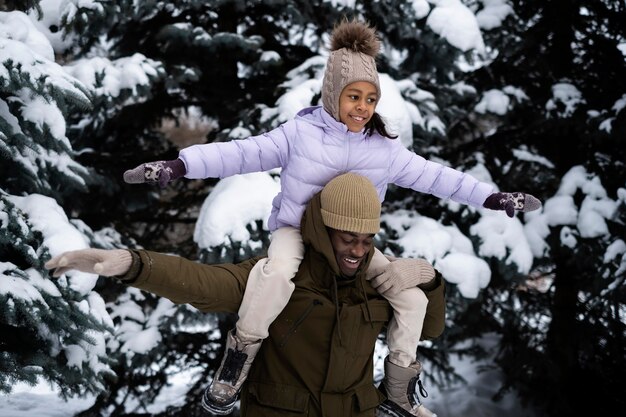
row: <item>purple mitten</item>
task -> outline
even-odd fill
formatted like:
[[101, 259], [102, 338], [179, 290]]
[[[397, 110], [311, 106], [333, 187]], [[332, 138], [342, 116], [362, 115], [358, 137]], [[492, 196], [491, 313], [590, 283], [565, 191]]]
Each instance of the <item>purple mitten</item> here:
[[181, 159], [175, 159], [177, 160], [159, 161], [150, 162], [142, 164], [131, 170], [127, 170], [123, 176], [125, 182], [130, 184], [147, 183], [158, 183], [161, 188], [164, 188], [171, 181], [183, 177], [186, 172], [186, 167]]
[[542, 203], [532, 195], [519, 192], [510, 193], [502, 192], [499, 192], [489, 195], [483, 204], [483, 207], [493, 210], [504, 210], [509, 217], [513, 217], [515, 213], [515, 210], [525, 212], [533, 211], [542, 207]]

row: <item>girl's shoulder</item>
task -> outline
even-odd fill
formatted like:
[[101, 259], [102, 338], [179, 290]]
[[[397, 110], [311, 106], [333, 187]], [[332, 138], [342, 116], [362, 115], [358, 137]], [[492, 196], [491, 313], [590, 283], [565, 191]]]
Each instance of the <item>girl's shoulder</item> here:
[[328, 127], [328, 121], [324, 114], [324, 110], [319, 106], [314, 106], [305, 108], [299, 111], [293, 119], [295, 123], [318, 128]]

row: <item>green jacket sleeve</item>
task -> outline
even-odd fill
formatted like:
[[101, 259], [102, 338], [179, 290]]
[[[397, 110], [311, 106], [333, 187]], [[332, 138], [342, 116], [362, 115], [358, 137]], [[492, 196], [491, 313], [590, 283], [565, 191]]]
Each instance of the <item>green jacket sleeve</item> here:
[[444, 281], [440, 273], [437, 270], [435, 280], [437, 283], [434, 287], [427, 290], [422, 288], [429, 301], [427, 307], [426, 316], [425, 316], [421, 339], [425, 340], [429, 340], [437, 338], [442, 334], [445, 327], [445, 286]]
[[135, 279], [126, 283], [131, 286], [167, 298], [177, 304], [189, 304], [204, 312], [223, 312], [236, 313], [241, 303], [250, 270], [260, 258], [254, 258], [238, 264], [229, 264], [207, 265], [196, 262], [177, 256], [168, 255], [150, 251], [140, 250], [135, 252], [139, 257], [139, 272]]

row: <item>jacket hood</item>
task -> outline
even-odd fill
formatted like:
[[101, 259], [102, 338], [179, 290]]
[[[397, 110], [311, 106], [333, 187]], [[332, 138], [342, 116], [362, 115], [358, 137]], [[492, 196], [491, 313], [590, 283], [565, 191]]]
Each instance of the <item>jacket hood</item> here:
[[339, 344], [343, 347], [343, 340], [341, 334], [340, 308], [338, 298], [339, 288], [352, 288], [360, 293], [365, 305], [370, 322], [372, 321], [371, 311], [369, 305], [366, 284], [372, 292], [376, 293], [366, 279], [365, 273], [373, 256], [374, 248], [372, 247], [365, 260], [359, 267], [355, 276], [348, 278], [342, 278], [327, 229], [323, 222], [321, 212], [321, 191], [308, 202], [301, 224], [301, 231], [306, 249], [303, 263], [308, 264], [311, 278], [320, 287], [329, 292], [329, 296], [335, 303], [336, 321], [339, 334]]
[[321, 128], [327, 133], [338, 135], [342, 135], [342, 137], [362, 139], [369, 137], [365, 132], [365, 128], [358, 132], [353, 132], [349, 131], [347, 125], [334, 119], [335, 118], [320, 106], [305, 107], [297, 113], [295, 119], [297, 120], [304, 121], [316, 127]]

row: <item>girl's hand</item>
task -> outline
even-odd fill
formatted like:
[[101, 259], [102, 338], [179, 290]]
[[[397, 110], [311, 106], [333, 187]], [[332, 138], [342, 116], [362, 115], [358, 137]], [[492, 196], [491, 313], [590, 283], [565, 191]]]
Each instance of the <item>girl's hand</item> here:
[[150, 162], [142, 164], [131, 170], [127, 170], [123, 175], [124, 181], [129, 184], [148, 183], [158, 183], [161, 188], [165, 188], [169, 182], [182, 177], [186, 174], [186, 167], [181, 159], [175, 159], [177, 160], [159, 161]]
[[507, 193], [498, 192], [489, 195], [483, 204], [483, 207], [493, 210], [504, 210], [509, 217], [513, 217], [515, 213], [515, 210], [525, 212], [533, 211], [542, 207], [542, 203], [532, 195], [519, 192]]

